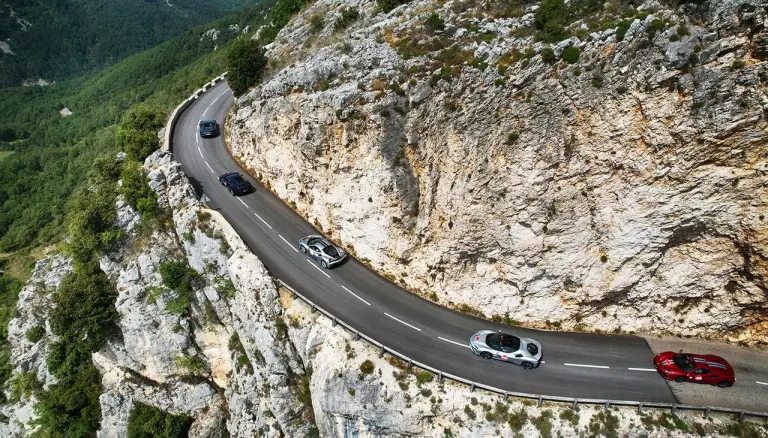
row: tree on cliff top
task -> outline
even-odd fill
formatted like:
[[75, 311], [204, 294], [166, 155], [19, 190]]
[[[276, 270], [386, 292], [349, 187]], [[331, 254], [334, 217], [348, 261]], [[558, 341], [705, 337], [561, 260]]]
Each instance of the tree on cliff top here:
[[250, 87], [258, 83], [267, 64], [267, 59], [259, 42], [248, 38], [243, 38], [234, 42], [227, 56], [228, 64], [228, 83], [235, 96], [240, 95], [247, 91]]

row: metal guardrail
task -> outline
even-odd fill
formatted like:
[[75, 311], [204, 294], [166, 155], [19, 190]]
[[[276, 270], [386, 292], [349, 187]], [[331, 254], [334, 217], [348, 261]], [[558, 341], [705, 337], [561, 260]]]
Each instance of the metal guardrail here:
[[[645, 408], [670, 410], [673, 414], [677, 410], [698, 411], [703, 412], [705, 418], [709, 418], [711, 413], [721, 413], [737, 415], [740, 422], [746, 417], [768, 418], [768, 413], [741, 410], [728, 408], [665, 403], [641, 402], [635, 401], [579, 398], [575, 398], [509, 391], [469, 380], [453, 374], [447, 373], [423, 363], [416, 361], [405, 355], [385, 346], [369, 336], [362, 333], [313, 302], [281, 280], [277, 279], [278, 283], [290, 291], [294, 297], [298, 297], [310, 307], [313, 313], [319, 312], [331, 320], [334, 326], [339, 325], [354, 335], [356, 339], [363, 339], [379, 349], [379, 357], [389, 354], [406, 362], [408, 369], [415, 367], [428, 371], [438, 376], [438, 382], [447, 379], [468, 385], [470, 392], [480, 389], [502, 395], [505, 401], [510, 397], [522, 398], [536, 400], [539, 407], [546, 401], [570, 404], [574, 408], [580, 404], [603, 405], [607, 410], [611, 406], [625, 406], [636, 407], [639, 413]], [[204, 85], [174, 109], [167, 123], [162, 149], [172, 151], [172, 133], [181, 114], [198, 98], [206, 91], [227, 77], [227, 71]]]
[[160, 149], [167, 151], [172, 151], [172, 135], [179, 118], [188, 107], [206, 91], [219, 82], [227, 78], [228, 72], [226, 72], [221, 75], [208, 82], [196, 91], [173, 110], [166, 124], [163, 142]]
[[455, 381], [469, 386], [470, 392], [480, 389], [502, 395], [505, 402], [510, 397], [522, 398], [536, 400], [539, 407], [546, 401], [570, 404], [574, 408], [579, 404], [602, 405], [607, 409], [613, 406], [625, 406], [636, 407], [639, 413], [645, 408], [670, 410], [674, 414], [677, 410], [698, 411], [703, 412], [704, 418], [709, 418], [711, 413], [721, 413], [738, 415], [740, 423], [745, 417], [768, 418], [768, 413], [741, 410], [729, 408], [666, 403], [643, 402], [624, 400], [592, 399], [586, 398], [575, 398], [509, 391], [469, 380], [443, 371], [412, 359], [405, 355], [385, 346], [369, 336], [362, 333], [316, 304], [281, 280], [277, 279], [279, 284], [289, 290], [294, 297], [298, 297], [311, 308], [312, 313], [319, 312], [331, 320], [333, 326], [339, 325], [354, 335], [357, 340], [362, 339], [379, 349], [379, 357], [389, 354], [406, 362], [408, 369], [415, 367], [428, 371], [438, 376], [438, 383], [445, 379]]

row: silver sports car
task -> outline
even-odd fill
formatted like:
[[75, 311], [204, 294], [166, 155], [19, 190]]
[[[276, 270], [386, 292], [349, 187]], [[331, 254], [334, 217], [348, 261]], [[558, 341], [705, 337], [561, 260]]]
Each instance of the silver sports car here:
[[308, 254], [320, 263], [323, 268], [329, 268], [342, 262], [347, 255], [343, 249], [337, 246], [327, 239], [319, 235], [311, 235], [303, 238], [299, 241], [298, 246], [300, 251]]
[[519, 365], [526, 369], [531, 369], [539, 366], [542, 356], [542, 348], [540, 343], [530, 338], [520, 338], [500, 331], [496, 332], [491, 330], [483, 330], [474, 334], [470, 340], [470, 347], [473, 353], [487, 359], [495, 359], [514, 363]]

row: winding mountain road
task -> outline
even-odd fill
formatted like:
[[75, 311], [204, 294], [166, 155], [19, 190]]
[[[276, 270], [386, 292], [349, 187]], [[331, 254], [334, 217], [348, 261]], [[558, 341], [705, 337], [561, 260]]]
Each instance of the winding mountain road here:
[[[483, 320], [447, 309], [406, 291], [375, 273], [354, 258], [332, 270], [326, 270], [297, 250], [297, 242], [301, 237], [318, 232], [273, 194], [244, 172], [228, 153], [223, 136], [204, 140], [198, 136], [198, 121], [204, 119], [217, 119], [221, 125], [235, 100], [225, 82], [220, 82], [201, 96], [182, 114], [173, 133], [173, 152], [198, 192], [210, 198], [209, 205], [222, 213], [271, 273], [364, 334], [401, 353], [449, 373], [509, 391], [582, 398], [675, 403], [675, 398], [669, 386], [653, 369], [653, 354], [646, 340], [640, 337], [545, 331], [511, 327]], [[539, 368], [527, 371], [515, 365], [482, 359], [472, 354], [466, 342], [475, 331], [489, 329], [502, 329], [515, 335], [534, 338], [543, 344], [543, 363]], [[216, 181], [219, 174], [239, 170], [257, 188], [252, 194], [235, 198]], [[707, 399], [708, 404], [730, 407]], [[731, 391], [712, 387], [707, 391]]]

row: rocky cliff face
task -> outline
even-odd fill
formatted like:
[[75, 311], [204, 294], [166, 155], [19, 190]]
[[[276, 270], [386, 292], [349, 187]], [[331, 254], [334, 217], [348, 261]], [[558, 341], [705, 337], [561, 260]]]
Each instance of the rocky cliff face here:
[[[500, 15], [497, 3], [415, 1], [383, 15], [372, 2], [318, 0], [285, 27], [267, 53], [274, 62], [270, 79], [241, 99], [227, 127], [232, 154], [281, 197], [379, 271], [390, 274], [412, 290], [445, 304], [472, 306], [484, 314], [538, 326], [660, 332], [735, 340], [754, 345], [768, 344], [768, 213], [766, 129], [766, 3], [760, 0], [710, 1], [672, 9], [663, 2], [649, 1], [628, 13], [608, 1], [599, 15], [577, 19], [569, 29], [574, 36], [555, 44], [540, 42], [533, 35], [537, 4]], [[360, 16], [347, 30], [337, 24], [343, 8], [355, 8]], [[426, 20], [433, 13], [445, 23], [443, 28]]]

